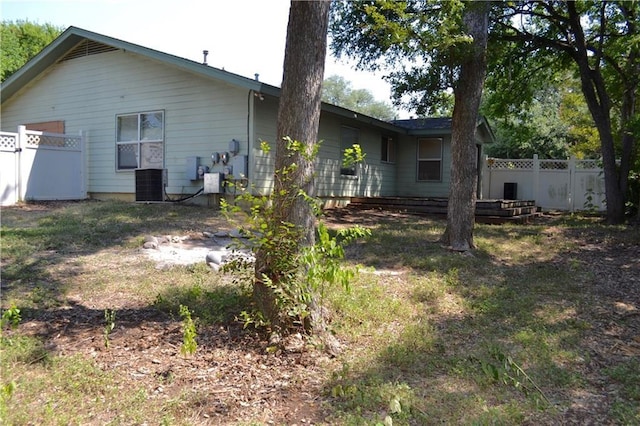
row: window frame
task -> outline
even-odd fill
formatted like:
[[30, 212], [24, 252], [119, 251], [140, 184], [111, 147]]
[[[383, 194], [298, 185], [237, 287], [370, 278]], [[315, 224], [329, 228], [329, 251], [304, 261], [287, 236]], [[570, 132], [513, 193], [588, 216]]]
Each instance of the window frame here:
[[[116, 172], [122, 172], [133, 171], [141, 167], [143, 145], [148, 144], [161, 144], [162, 158], [162, 163], [160, 168], [164, 168], [164, 161], [165, 157], [164, 153], [165, 145], [165, 130], [166, 122], [165, 117], [166, 115], [164, 110], [150, 110], [138, 112], [116, 114], [115, 119], [115, 168]], [[145, 138], [143, 134], [143, 116], [148, 115], [155, 115], [160, 113], [161, 121], [160, 138]], [[133, 139], [121, 139], [121, 128], [120, 126], [122, 117], [136, 117], [137, 121], [136, 137]], [[127, 166], [125, 167], [121, 166], [120, 151], [120, 147], [126, 145], [134, 145], [135, 160], [136, 164], [135, 167]]]
[[395, 164], [397, 156], [397, 146], [396, 142], [394, 138], [388, 135], [383, 135], [381, 138], [381, 163]]
[[[340, 167], [340, 177], [357, 177], [358, 173], [357, 171], [358, 169], [356, 164], [348, 168], [343, 167], [342, 163], [346, 149], [351, 147], [355, 144], [360, 144], [360, 129], [356, 127], [346, 125], [342, 125], [340, 132], [340, 157], [339, 161]], [[347, 135], [346, 132], [354, 132], [350, 135]], [[348, 141], [345, 136], [349, 136]]]
[[[417, 156], [416, 169], [416, 180], [419, 182], [443, 182], [443, 162], [444, 142], [443, 138], [429, 137], [431, 138], [419, 138], [417, 144], [417, 151], [416, 158]], [[421, 163], [436, 163], [436, 161], [439, 165], [439, 175], [437, 179], [421, 179], [420, 167]], [[421, 157], [420, 151], [421, 143], [426, 141], [434, 142], [438, 142], [440, 146], [439, 149], [439, 157]]]

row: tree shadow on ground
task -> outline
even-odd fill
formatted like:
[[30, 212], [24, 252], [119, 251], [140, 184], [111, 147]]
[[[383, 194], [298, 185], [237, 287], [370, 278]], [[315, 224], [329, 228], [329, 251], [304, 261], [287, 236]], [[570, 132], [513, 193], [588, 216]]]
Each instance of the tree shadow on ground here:
[[[235, 319], [242, 310], [250, 310], [247, 293], [241, 286], [222, 278], [206, 266], [154, 269], [152, 263], [139, 259], [136, 253], [147, 235], [187, 234], [230, 229], [226, 220], [210, 209], [183, 205], [147, 205], [105, 202], [33, 204], [3, 210], [2, 293], [4, 310], [14, 303], [21, 310], [22, 320], [17, 330], [5, 330], [3, 344], [31, 339], [40, 342], [33, 353], [37, 358], [56, 360], [40, 373], [43, 383], [50, 381], [52, 375], [64, 374], [58, 365], [72, 365], [77, 356], [89, 360], [100, 370], [114, 375], [118, 387], [147, 397], [149, 412], [142, 406], [136, 408], [144, 418], [161, 420], [167, 414], [188, 423], [209, 424], [228, 424], [231, 419], [274, 419], [278, 424], [309, 422], [317, 423], [323, 418], [317, 398], [323, 372], [319, 363], [323, 361], [306, 353], [283, 353], [276, 356], [266, 351], [267, 341]], [[180, 305], [189, 307], [197, 328], [197, 351], [192, 356], [181, 351], [184, 337]], [[23, 382], [37, 380], [30, 371], [37, 367], [32, 356], [11, 368], [20, 393], [29, 388]], [[55, 401], [58, 397], [56, 389], [52, 388], [22, 401], [20, 411], [41, 399]], [[81, 417], [82, 409], [101, 394], [88, 393], [75, 401]], [[104, 315], [106, 309], [115, 314], [112, 329]], [[37, 423], [40, 418], [36, 410], [28, 417]], [[103, 259], [109, 259], [109, 264], [99, 264]], [[159, 404], [164, 394], [167, 404]]]
[[[546, 228], [554, 223], [528, 227], [498, 226], [484, 227], [476, 231], [478, 238], [526, 238], [543, 248], [551, 243], [550, 238], [566, 240], [566, 244], [557, 254], [506, 261], [493, 255], [491, 247], [483, 245], [470, 257], [448, 251], [437, 242], [437, 230], [432, 233], [424, 231], [440, 225], [425, 218], [401, 224], [402, 233], [395, 227], [379, 226], [371, 241], [349, 249], [350, 259], [367, 267], [404, 270], [417, 277], [435, 273], [448, 282], [443, 293], [407, 283], [413, 301], [422, 307], [413, 321], [402, 328], [365, 363], [354, 362], [326, 385], [325, 392], [332, 395], [331, 405], [336, 416], [343, 419], [358, 418], [381, 421], [388, 415], [401, 424], [501, 424], [586, 422], [613, 423], [621, 421], [617, 408], [621, 403], [639, 410], [632, 391], [625, 395], [624, 384], [611, 378], [610, 370], [629, 365], [629, 358], [640, 355], [640, 347], [633, 340], [640, 329], [640, 287], [636, 278], [640, 275], [640, 242], [638, 229], [595, 228], [555, 228], [547, 232]], [[457, 309], [441, 306], [443, 301], [456, 301]]]

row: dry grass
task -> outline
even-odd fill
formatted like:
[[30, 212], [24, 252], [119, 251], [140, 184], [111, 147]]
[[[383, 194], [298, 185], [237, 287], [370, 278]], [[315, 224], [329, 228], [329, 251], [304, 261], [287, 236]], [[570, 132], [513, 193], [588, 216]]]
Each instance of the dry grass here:
[[[201, 265], [159, 268], [139, 252], [145, 235], [185, 235], [230, 228], [228, 223], [212, 209], [186, 206], [88, 202], [26, 205], [2, 210], [2, 310], [17, 306], [23, 318], [17, 330], [4, 329], [1, 346], [2, 372], [0, 413], [7, 424], [375, 424], [392, 421], [396, 424], [637, 424], [640, 420], [638, 374], [640, 315], [640, 232], [634, 227], [605, 227], [589, 218], [560, 217], [525, 226], [478, 226], [475, 233], [477, 249], [471, 257], [446, 251], [437, 243], [444, 222], [423, 217], [375, 212], [332, 212], [325, 220], [332, 228], [358, 222], [372, 229], [372, 238], [348, 246], [346, 263], [362, 265], [350, 292], [329, 291], [326, 302], [332, 307], [332, 329], [346, 347], [341, 356], [331, 359], [312, 347], [304, 352], [269, 353], [265, 339], [233, 319], [250, 304], [246, 285]], [[198, 350], [191, 358], [180, 355], [182, 334], [178, 306], [188, 305], [198, 325]], [[117, 313], [108, 351], [104, 346], [105, 308]]]

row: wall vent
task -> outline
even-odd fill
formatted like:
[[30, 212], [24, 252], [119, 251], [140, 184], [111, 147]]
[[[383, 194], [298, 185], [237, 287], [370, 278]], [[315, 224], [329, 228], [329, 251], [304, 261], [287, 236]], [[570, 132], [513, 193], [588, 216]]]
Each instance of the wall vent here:
[[166, 185], [166, 169], [135, 169], [135, 194], [136, 202], [161, 202], [165, 200], [164, 189]]
[[77, 58], [108, 52], [119, 50], [117, 48], [101, 43], [91, 40], [85, 39], [66, 54], [60, 61], [61, 62], [66, 61]]

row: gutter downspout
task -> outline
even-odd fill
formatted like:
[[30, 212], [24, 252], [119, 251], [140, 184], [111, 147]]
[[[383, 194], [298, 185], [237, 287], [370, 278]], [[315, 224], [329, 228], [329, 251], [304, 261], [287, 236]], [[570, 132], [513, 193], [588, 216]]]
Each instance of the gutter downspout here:
[[251, 139], [253, 115], [254, 109], [252, 100], [254, 96], [255, 91], [251, 89], [248, 91], [247, 106], [247, 123], [246, 127], [247, 137], [247, 179], [249, 183], [251, 177], [253, 176], [252, 165], [253, 164], [251, 150]]
[[254, 173], [254, 166], [255, 162], [253, 157], [252, 146], [252, 141], [255, 131], [255, 99], [257, 98], [263, 100], [264, 98], [260, 90], [250, 89], [248, 93], [247, 104], [247, 176], [248, 184], [251, 185], [251, 180]]

